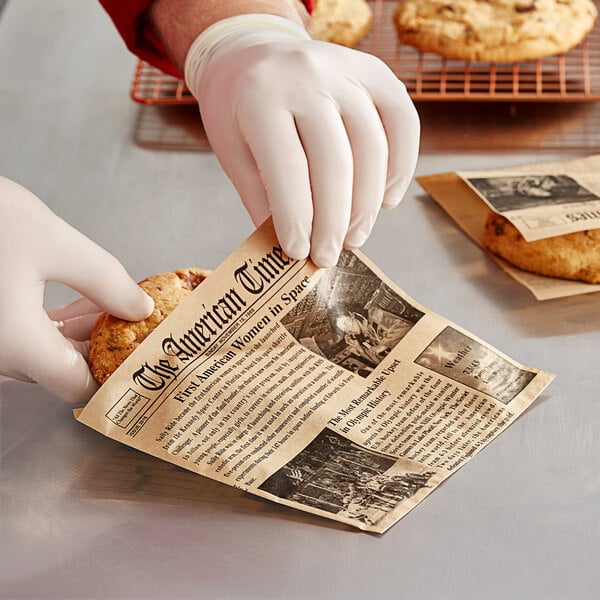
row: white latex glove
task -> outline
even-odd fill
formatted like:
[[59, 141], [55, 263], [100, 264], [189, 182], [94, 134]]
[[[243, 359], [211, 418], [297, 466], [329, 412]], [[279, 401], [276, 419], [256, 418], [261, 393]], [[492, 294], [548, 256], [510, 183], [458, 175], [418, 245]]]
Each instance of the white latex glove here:
[[[86, 361], [89, 334], [99, 312], [105, 310], [121, 318], [135, 320], [146, 318], [153, 309], [153, 300], [141, 290], [115, 258], [63, 221], [35, 196], [24, 188], [5, 178], [0, 179], [0, 374], [26, 381], [35, 381], [56, 395], [70, 402], [87, 401], [97, 388]], [[50, 280], [61, 282], [80, 292], [85, 298], [66, 306], [46, 312], [43, 307], [44, 285]]]
[[202, 33], [189, 48], [185, 63], [186, 82], [198, 102], [206, 132], [215, 153], [237, 190], [256, 226], [272, 215], [276, 232], [283, 249], [292, 258], [304, 258], [309, 254], [319, 266], [335, 265], [342, 247], [359, 247], [367, 240], [381, 207], [393, 208], [400, 202], [412, 178], [416, 165], [420, 130], [418, 116], [404, 86], [382, 61], [371, 55], [333, 44], [311, 40], [307, 32], [298, 25], [281, 17], [253, 14], [234, 17], [217, 22]]

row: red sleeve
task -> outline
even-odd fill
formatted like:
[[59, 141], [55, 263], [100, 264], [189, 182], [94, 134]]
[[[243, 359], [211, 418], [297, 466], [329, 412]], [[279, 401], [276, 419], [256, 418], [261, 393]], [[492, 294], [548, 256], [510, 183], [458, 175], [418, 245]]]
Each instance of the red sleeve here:
[[[100, 0], [100, 3], [108, 13], [129, 50], [141, 59], [147, 62], [168, 74], [181, 78], [182, 75], [168, 57], [160, 41], [143, 27], [140, 19], [147, 7], [151, 4], [152, 0]], [[310, 13], [314, 7], [314, 0], [302, 0]]]

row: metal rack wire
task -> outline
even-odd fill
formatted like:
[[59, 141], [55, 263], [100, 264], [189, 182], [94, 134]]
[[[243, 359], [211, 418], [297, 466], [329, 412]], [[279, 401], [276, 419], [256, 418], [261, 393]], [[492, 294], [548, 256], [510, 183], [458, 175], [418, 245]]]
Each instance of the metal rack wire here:
[[[562, 55], [518, 63], [490, 63], [450, 60], [431, 53], [422, 53], [410, 46], [400, 45], [393, 20], [396, 0], [376, 0], [369, 3], [373, 11], [373, 23], [370, 33], [357, 47], [382, 59], [405, 84], [413, 100], [442, 101], [464, 100], [491, 101], [577, 101], [600, 100], [600, 20], [581, 45]], [[131, 99], [143, 104], [190, 104], [195, 102], [182, 80], [165, 74], [140, 60], [136, 67], [131, 88]], [[600, 7], [600, 0], [595, 1]]]

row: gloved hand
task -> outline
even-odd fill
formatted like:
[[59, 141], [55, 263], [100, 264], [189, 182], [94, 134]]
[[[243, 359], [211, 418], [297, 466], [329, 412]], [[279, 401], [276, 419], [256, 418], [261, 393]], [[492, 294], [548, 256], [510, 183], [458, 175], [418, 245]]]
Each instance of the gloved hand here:
[[[86, 361], [89, 334], [99, 312], [105, 310], [121, 318], [135, 320], [146, 318], [153, 310], [153, 301], [135, 283], [116, 259], [58, 217], [32, 193], [6, 178], [0, 177], [0, 374], [26, 381], [35, 381], [56, 395], [70, 402], [87, 401], [97, 388]], [[46, 312], [43, 307], [44, 287], [48, 280], [61, 282], [80, 292], [85, 297], [67, 306]]]
[[199, 35], [188, 51], [185, 63], [186, 83], [198, 102], [206, 132], [215, 153], [240, 195], [255, 224], [259, 226], [271, 213], [280, 245], [291, 258], [304, 258], [309, 254], [319, 266], [335, 265], [342, 247], [359, 247], [367, 240], [381, 207], [393, 208], [400, 202], [414, 174], [419, 144], [419, 119], [405, 87], [382, 61], [371, 55], [337, 45], [311, 40], [306, 31], [291, 21], [278, 16], [253, 14], [233, 17], [217, 22]]

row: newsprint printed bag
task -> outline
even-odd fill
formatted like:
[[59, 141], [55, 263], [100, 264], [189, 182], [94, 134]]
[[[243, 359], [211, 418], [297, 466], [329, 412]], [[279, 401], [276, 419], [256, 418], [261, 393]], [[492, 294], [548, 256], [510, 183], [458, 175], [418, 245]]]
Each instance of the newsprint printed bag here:
[[343, 251], [336, 268], [319, 269], [309, 260], [291, 260], [278, 246], [271, 222], [267, 222], [179, 305], [104, 384], [77, 417], [79, 421], [120, 442], [194, 472], [275, 502], [374, 532], [384, 532], [491, 441], [524, 411], [554, 378], [552, 374], [519, 364], [498, 350], [418, 303], [390, 280], [359, 251]]

